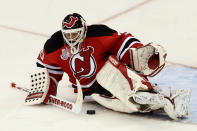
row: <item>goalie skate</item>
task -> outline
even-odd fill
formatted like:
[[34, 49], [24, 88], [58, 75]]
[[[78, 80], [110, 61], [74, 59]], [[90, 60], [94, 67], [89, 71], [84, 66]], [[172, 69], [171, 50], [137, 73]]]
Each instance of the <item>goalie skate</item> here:
[[174, 100], [175, 108], [175, 115], [178, 117], [176, 118], [181, 118], [189, 116], [188, 108], [190, 100], [191, 93], [191, 89], [178, 89], [180, 90], [176, 90], [172, 92], [171, 100], [172, 99]]
[[[169, 117], [175, 120], [177, 120], [181, 118], [187, 117], [189, 114], [188, 109], [191, 93], [191, 89], [177, 89], [179, 90], [175, 90], [171, 92], [171, 98], [170, 98], [171, 100], [166, 99], [166, 103], [164, 107], [164, 111], [168, 114]], [[171, 102], [172, 101], [174, 102]]]

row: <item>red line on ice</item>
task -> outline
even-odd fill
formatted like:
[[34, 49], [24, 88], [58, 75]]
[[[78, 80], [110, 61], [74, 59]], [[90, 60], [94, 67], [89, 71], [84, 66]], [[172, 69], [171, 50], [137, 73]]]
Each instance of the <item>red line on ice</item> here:
[[126, 15], [125, 14], [139, 8], [140, 7], [147, 4], [153, 0], [146, 0], [133, 6], [125, 10], [111, 16], [103, 20], [102, 20], [99, 22], [97, 23], [104, 23], [114, 19], [122, 15]]
[[[122, 15], [126, 15], [125, 14], [139, 8], [140, 7], [147, 4], [152, 1], [154, 0], [146, 0], [125, 10], [111, 16], [103, 20], [102, 20], [99, 22], [97, 23], [104, 23], [112, 20]], [[44, 37], [49, 37], [50, 35], [38, 33], [36, 32], [26, 30], [13, 27], [4, 25], [0, 25], [0, 28], [2, 28], [15, 31], [20, 32], [21, 32], [33, 35]], [[192, 66], [178, 63], [172, 62], [167, 61], [167, 63], [171, 64], [172, 65], [178, 65], [190, 68], [197, 69], [197, 67]]]
[[33, 35], [44, 37], [49, 37], [49, 35], [39, 33], [31, 31], [26, 30], [13, 27], [5, 25], [0, 25], [0, 27], [6, 29], [14, 31], [21, 32]]

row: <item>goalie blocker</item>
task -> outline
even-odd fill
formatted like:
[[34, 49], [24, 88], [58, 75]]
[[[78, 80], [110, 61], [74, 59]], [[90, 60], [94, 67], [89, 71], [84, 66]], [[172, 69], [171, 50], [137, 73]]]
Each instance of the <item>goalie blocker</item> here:
[[53, 95], [56, 96], [56, 89], [58, 85], [58, 83], [55, 78], [54, 79], [51, 75], [50, 77], [49, 74], [46, 68], [42, 68], [30, 74], [31, 83], [29, 93], [25, 100], [25, 105], [32, 105], [44, 103], [48, 103], [49, 97], [49, 95]]
[[[167, 113], [169, 117], [176, 120], [180, 118], [188, 116], [188, 108], [190, 97], [191, 90], [187, 89], [183, 90], [184, 89], [177, 90], [170, 93], [170, 97], [168, 96], [163, 95], [160, 90], [158, 90], [153, 93], [149, 92], [154, 90], [150, 82], [146, 79], [137, 74], [136, 72], [130, 69], [118, 61], [116, 57], [114, 56], [110, 56], [107, 61], [103, 67], [99, 72], [96, 77], [97, 80], [100, 85], [114, 95], [114, 97], [104, 97], [98, 94], [92, 94], [93, 99], [99, 103], [107, 108], [117, 111], [129, 113], [136, 112], [148, 112], [162, 108]], [[158, 87], [154, 87], [156, 91], [156, 89]]]

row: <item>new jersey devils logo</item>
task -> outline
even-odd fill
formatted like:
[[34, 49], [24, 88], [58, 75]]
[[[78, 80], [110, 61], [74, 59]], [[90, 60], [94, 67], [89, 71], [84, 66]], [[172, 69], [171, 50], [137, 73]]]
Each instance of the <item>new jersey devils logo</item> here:
[[71, 61], [70, 59], [70, 64], [71, 68], [74, 73], [74, 75], [79, 81], [82, 78], [86, 77], [90, 77], [95, 73], [96, 69], [96, 63], [94, 57], [92, 55], [94, 51], [93, 47], [88, 46], [88, 48], [87, 49], [83, 49], [78, 53], [72, 56]]
[[70, 18], [70, 22], [69, 23], [65, 22], [63, 23], [63, 27], [67, 26], [65, 27], [69, 28], [72, 28], [77, 20], [79, 19], [77, 18], [76, 18], [72, 16]]

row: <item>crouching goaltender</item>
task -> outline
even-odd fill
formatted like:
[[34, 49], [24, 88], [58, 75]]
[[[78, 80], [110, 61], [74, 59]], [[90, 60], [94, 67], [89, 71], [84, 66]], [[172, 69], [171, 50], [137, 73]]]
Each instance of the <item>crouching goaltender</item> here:
[[[82, 16], [76, 12], [68, 15], [63, 19], [60, 30], [54, 33], [46, 42], [37, 59], [37, 67], [42, 68], [46, 68], [48, 73], [46, 74], [49, 79], [43, 88], [43, 94], [33, 96], [29, 94], [26, 99], [26, 103], [29, 105], [39, 104], [43, 103], [47, 104], [49, 100], [49, 95], [53, 95], [56, 96], [57, 92], [58, 82], [62, 79], [63, 73], [67, 73], [75, 93], [77, 93], [76, 87], [77, 87], [76, 79], [78, 80], [82, 88], [83, 94], [85, 96], [90, 96], [98, 103], [105, 107], [115, 111], [128, 113], [139, 112], [148, 112], [160, 109], [164, 110], [170, 118], [177, 120], [188, 116], [188, 107], [190, 99], [191, 89], [186, 89], [170, 90], [169, 88], [161, 87], [151, 84], [147, 77], [152, 77], [158, 74], [164, 67], [167, 54], [165, 49], [161, 45], [154, 43], [149, 43], [144, 45], [130, 33], [118, 33], [116, 30], [112, 29], [105, 25], [93, 25], [87, 26], [86, 22]], [[33, 88], [36, 93], [37, 88]], [[30, 100], [34, 98], [34, 102]]]

